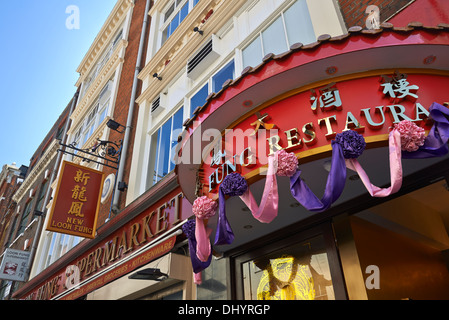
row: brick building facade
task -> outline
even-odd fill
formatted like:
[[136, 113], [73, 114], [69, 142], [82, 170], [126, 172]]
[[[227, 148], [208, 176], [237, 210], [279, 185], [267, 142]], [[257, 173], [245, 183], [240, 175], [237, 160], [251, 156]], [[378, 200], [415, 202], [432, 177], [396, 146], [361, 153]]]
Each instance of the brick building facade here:
[[[358, 1], [340, 0], [170, 0], [119, 0], [78, 68], [80, 77], [76, 85], [80, 92], [76, 110], [71, 116], [72, 124], [68, 133], [69, 142], [81, 149], [90, 149], [100, 140], [119, 143], [126, 137], [127, 149], [123, 152], [121, 164], [123, 176], [119, 181], [114, 180], [118, 170], [93, 162], [94, 158], [65, 156], [66, 160], [102, 171], [112, 184], [123, 182], [129, 187], [119, 191], [117, 207], [113, 208], [114, 189], [109, 186], [101, 201], [96, 238], [89, 240], [46, 231], [42, 232], [30, 280], [16, 291], [14, 298], [37, 299], [152, 299], [166, 298], [211, 299], [248, 298], [251, 290], [244, 291], [242, 269], [254, 274], [255, 283], [262, 270], [254, 271], [258, 255], [266, 254], [264, 246], [273, 252], [297, 245], [326, 224], [326, 244], [315, 258], [324, 270], [333, 270], [332, 280], [323, 281], [321, 298], [351, 299], [352, 284], [361, 285], [362, 299], [368, 298], [363, 285], [360, 266], [356, 264], [357, 274], [344, 271], [336, 245], [338, 234], [331, 231], [333, 225], [352, 228], [346, 218], [347, 210], [333, 208], [323, 217], [297, 218], [301, 205], [293, 203], [283, 209], [288, 223], [278, 228], [270, 226], [263, 230], [253, 221], [238, 225], [237, 234], [250, 236], [229, 250], [225, 247], [218, 248], [209, 268], [201, 275], [204, 286], [194, 285], [187, 241], [180, 226], [192, 217], [191, 202], [186, 195], [197, 190], [181, 186], [179, 172], [171, 162], [174, 150], [169, 149], [179, 141], [179, 133], [196, 118], [201, 118], [204, 107], [223, 99], [229, 91], [274, 63], [287, 64], [283, 59], [306, 56], [344, 43], [350, 46], [353, 39], [362, 43], [369, 42], [371, 35], [353, 27], [365, 27], [368, 5], [379, 7], [380, 23], [398, 18], [416, 5], [431, 0], [362, 0]], [[45, 182], [45, 171], [41, 171], [16, 195], [17, 209], [31, 212], [25, 223], [17, 223], [32, 231], [32, 213], [38, 210], [39, 189]], [[146, 268], [167, 272], [163, 280], [136, 281], [130, 278]], [[83, 277], [79, 287], [67, 287], [67, 269], [74, 266], [82, 270]], [[303, 84], [314, 88], [318, 81], [317, 68], [313, 73], [297, 73], [293, 79], [306, 74], [315, 80], [306, 79]], [[239, 117], [248, 116], [252, 101], [247, 100], [228, 108], [243, 108]], [[247, 219], [241, 204], [233, 206], [234, 219]], [[408, 37], [400, 29], [384, 32], [385, 37]], [[18, 248], [25, 248], [25, 240], [33, 237], [26, 233], [13, 244]], [[107, 123], [111, 119], [122, 125], [119, 132], [107, 127]], [[319, 82], [334, 80], [332, 73], [325, 74], [324, 70]], [[39, 167], [39, 157], [30, 163], [30, 174]], [[141, 37], [144, 18], [148, 18], [143, 43]], [[193, 186], [196, 177], [191, 173], [187, 185]], [[300, 27], [296, 24], [298, 13], [304, 14]], [[137, 61], [138, 49], [143, 46], [142, 61]], [[275, 90], [283, 90], [292, 82], [286, 81]], [[277, 92], [268, 98], [275, 100], [285, 93]], [[280, 33], [285, 36], [285, 42], [275, 41]], [[315, 162], [317, 173], [325, 166]], [[358, 255], [353, 251], [341, 260]], [[301, 250], [312, 245], [305, 242], [300, 246]], [[328, 265], [326, 256], [329, 251], [332, 262]], [[268, 94], [262, 90], [251, 97]], [[343, 59], [337, 62], [346, 66], [349, 62]], [[342, 46], [337, 51], [337, 55], [347, 49]], [[196, 60], [200, 61], [190, 69], [189, 65]]]
[[[22, 168], [17, 170], [18, 174], [13, 180], [16, 184], [11, 186], [13, 192], [8, 210], [6, 212], [9, 223], [5, 225], [2, 231], [2, 239], [5, 238], [1, 245], [1, 252], [8, 248], [25, 251], [31, 251], [33, 243], [38, 243], [42, 228], [38, 222], [39, 216], [47, 210], [45, 201], [48, 190], [51, 186], [51, 178], [58, 156], [59, 143], [63, 138], [64, 131], [69, 117], [69, 112], [72, 105], [72, 101], [70, 101], [31, 158], [29, 166], [26, 171]], [[15, 290], [19, 289], [24, 283], [16, 282], [12, 284], [8, 281], [3, 280], [3, 287], [9, 286], [8, 295], [11, 296]]]

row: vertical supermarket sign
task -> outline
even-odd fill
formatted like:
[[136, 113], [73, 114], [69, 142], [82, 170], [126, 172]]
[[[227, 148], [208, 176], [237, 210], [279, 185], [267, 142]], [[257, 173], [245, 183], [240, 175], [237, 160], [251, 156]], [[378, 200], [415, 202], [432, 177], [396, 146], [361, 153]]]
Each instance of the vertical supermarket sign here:
[[46, 230], [93, 239], [95, 236], [97, 222], [98, 212], [100, 204], [104, 177], [104, 173], [89, 168], [65, 161], [63, 161], [61, 172], [58, 183], [52, 208]]

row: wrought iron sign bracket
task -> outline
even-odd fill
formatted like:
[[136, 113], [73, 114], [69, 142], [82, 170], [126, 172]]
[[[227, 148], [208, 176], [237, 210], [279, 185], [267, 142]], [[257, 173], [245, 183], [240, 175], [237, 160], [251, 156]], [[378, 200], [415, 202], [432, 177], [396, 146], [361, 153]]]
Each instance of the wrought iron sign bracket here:
[[[68, 145], [64, 144], [60, 142], [59, 143], [63, 148], [58, 150], [58, 152], [62, 152], [82, 159], [87, 162], [91, 162], [106, 166], [113, 169], [118, 170], [122, 148], [123, 141], [121, 139], [118, 143], [110, 141], [96, 140], [98, 141], [93, 147], [85, 149], [80, 149], [76, 147], [76, 143], [72, 143]], [[71, 149], [69, 151], [65, 149]]]

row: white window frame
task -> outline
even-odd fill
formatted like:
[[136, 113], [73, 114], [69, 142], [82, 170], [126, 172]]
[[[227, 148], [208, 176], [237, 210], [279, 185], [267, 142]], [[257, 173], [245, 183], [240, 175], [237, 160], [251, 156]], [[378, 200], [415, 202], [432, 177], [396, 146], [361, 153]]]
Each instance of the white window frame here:
[[[158, 29], [158, 47], [156, 51], [159, 50], [170, 37], [179, 26], [181, 25], [185, 18], [180, 22], [174, 31], [164, 40], [163, 38], [164, 32], [178, 14], [187, 2], [188, 4], [188, 11], [186, 17], [187, 17], [194, 7], [194, 0], [172, 0], [165, 6], [160, 15], [160, 25]], [[167, 11], [171, 8], [174, 3], [177, 3], [172, 13], [166, 18]]]
[[[212, 93], [213, 93], [213, 79], [215, 76], [233, 61], [234, 63], [234, 68], [233, 77], [231, 80], [235, 80], [237, 73], [237, 62], [234, 56], [231, 57], [231, 58], [224, 60], [224, 62], [220, 64], [219, 68], [216, 69], [211, 75], [207, 77], [207, 80], [204, 80], [198, 83], [200, 84], [196, 86], [195, 87], [187, 97], [187, 98], [184, 104], [188, 109], [187, 113], [189, 118], [192, 113], [193, 113], [194, 109], [192, 111], [191, 100], [206, 84], [207, 82], [208, 88], [208, 95]], [[198, 106], [193, 107], [196, 109]], [[222, 89], [218, 90], [219, 91]]]
[[[173, 123], [175, 114], [183, 108], [182, 117], [182, 123], [186, 120], [186, 108], [184, 104], [180, 103], [173, 109], [174, 111], [170, 113], [170, 116], [165, 117], [163, 121], [156, 127], [148, 133], [149, 137], [150, 151], [154, 146], [152, 145], [153, 141], [153, 135], [157, 134], [160, 129], [169, 121], [171, 121], [170, 141], [177, 141], [178, 136], [174, 137]], [[163, 177], [157, 181], [154, 181], [154, 172], [158, 172], [159, 158], [162, 154], [156, 149], [160, 147], [160, 140], [163, 136], [159, 136], [156, 142], [154, 164], [153, 163], [151, 155], [148, 158], [147, 169], [148, 167], [146, 182], [146, 189], [148, 190], [159, 182]], [[170, 145], [169, 152], [169, 158], [170, 162], [174, 155], [172, 153], [173, 149]], [[171, 169], [167, 174], [171, 172]]]
[[[77, 245], [82, 241], [82, 238], [65, 234], [53, 232], [45, 231], [44, 247], [44, 251], [40, 254], [40, 258], [37, 273], [38, 274], [44, 270], [55, 262], [59, 259], [66, 253]], [[68, 246], [65, 251], [63, 251], [64, 243]], [[61, 246], [61, 240], [65, 241]]]
[[[257, 39], [259, 39], [260, 49], [262, 54], [261, 59], [259, 63], [262, 63], [262, 58], [270, 52], [265, 52], [262, 33], [265, 31], [280, 17], [282, 22], [283, 28], [283, 32], [286, 45], [286, 50], [287, 52], [290, 46], [290, 41], [288, 37], [287, 27], [285, 21], [285, 12], [289, 10], [296, 2], [302, 0], [293, 0], [287, 2], [281, 6], [274, 12], [272, 16], [263, 22], [252, 32], [252, 36], [247, 37], [240, 47], [240, 57], [241, 67], [242, 71], [246, 66], [244, 64], [243, 51], [251, 44]], [[313, 31], [313, 22], [312, 17], [310, 17], [311, 21]], [[257, 65], [253, 65], [250, 67], [254, 67]], [[310, 16], [310, 10], [308, 15]]]

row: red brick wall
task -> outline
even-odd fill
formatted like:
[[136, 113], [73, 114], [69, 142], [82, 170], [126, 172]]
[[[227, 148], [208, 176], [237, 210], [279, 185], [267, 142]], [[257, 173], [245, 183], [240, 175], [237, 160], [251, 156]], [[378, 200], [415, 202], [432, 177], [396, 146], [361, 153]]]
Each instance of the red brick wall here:
[[392, 16], [396, 13], [406, 5], [413, 0], [338, 0], [342, 15], [348, 29], [353, 26], [360, 26], [365, 28], [365, 23], [367, 16], [365, 12], [367, 6], [371, 5], [375, 5], [379, 7], [380, 11], [380, 21], [381, 23]]
[[417, 21], [421, 22], [425, 26], [436, 26], [441, 23], [449, 24], [449, 1], [445, 0], [416, 0], [412, 4], [392, 18], [389, 22], [390, 22], [395, 26], [403, 27], [407, 25], [410, 21]]
[[[128, 112], [131, 96], [137, 58], [146, 3], [146, 0], [136, 0], [133, 12], [129, 35], [128, 36], [128, 45], [126, 49], [125, 57], [118, 88], [114, 112], [112, 118], [119, 123], [126, 126], [128, 118]], [[135, 133], [134, 129], [137, 124], [137, 104], [135, 104], [132, 124], [130, 132], [128, 152], [127, 153], [123, 181], [129, 184], [129, 174], [133, 149], [134, 137]], [[101, 207], [98, 218], [98, 228], [102, 225], [108, 216], [111, 205], [112, 194]], [[124, 138], [124, 134], [119, 134], [111, 129], [110, 138], [111, 141], [118, 141]], [[121, 193], [119, 206], [122, 210], [125, 205], [126, 195], [126, 191]], [[110, 169], [106, 167], [104, 170], [106, 176], [112, 173], [115, 174], [116, 170]], [[138, 97], [141, 88], [141, 84], [139, 80], [136, 97]], [[143, 62], [146, 55], [144, 51], [143, 58]], [[147, 40], [149, 31], [147, 29]], [[149, 29], [150, 22], [148, 22], [148, 29]], [[144, 47], [146, 50], [146, 43]]]

